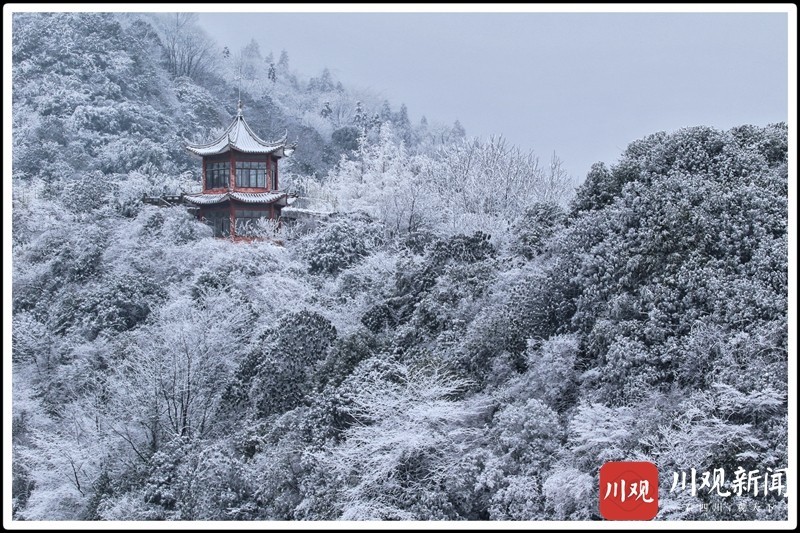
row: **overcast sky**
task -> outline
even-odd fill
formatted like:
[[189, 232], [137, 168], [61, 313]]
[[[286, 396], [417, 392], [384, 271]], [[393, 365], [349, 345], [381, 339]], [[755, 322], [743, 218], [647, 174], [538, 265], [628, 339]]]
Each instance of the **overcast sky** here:
[[701, 124], [724, 128], [746, 123], [760, 125], [787, 120], [788, 80], [788, 43], [787, 14], [720, 14], [462, 13], [437, 14], [343, 13], [250, 13], [244, 14], [202, 13], [199, 21], [220, 44], [236, 51], [255, 37], [264, 53], [288, 50], [291, 68], [305, 75], [318, 75], [325, 66], [346, 85], [368, 88], [389, 99], [395, 109], [406, 102], [412, 122], [424, 115], [431, 121], [451, 123], [458, 118], [472, 137], [499, 134], [547, 159], [554, 150], [570, 173], [581, 181], [594, 161], [614, 162], [628, 143], [650, 133]]

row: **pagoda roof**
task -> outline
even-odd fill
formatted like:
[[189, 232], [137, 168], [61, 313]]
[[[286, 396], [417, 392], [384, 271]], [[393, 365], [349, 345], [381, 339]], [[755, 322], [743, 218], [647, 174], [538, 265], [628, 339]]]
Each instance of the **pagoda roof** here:
[[185, 200], [196, 205], [211, 205], [223, 203], [229, 200], [236, 200], [244, 203], [261, 204], [270, 204], [286, 199], [287, 194], [283, 192], [249, 193], [245, 192], [232, 191], [229, 192], [213, 194], [205, 193], [198, 193], [183, 196]]
[[274, 154], [280, 157], [291, 154], [295, 146], [286, 146], [287, 135], [276, 141], [267, 142], [256, 135], [246, 122], [243, 116], [241, 104], [238, 109], [237, 115], [225, 131], [214, 141], [203, 144], [189, 144], [185, 147], [192, 153], [202, 156], [209, 156], [224, 153], [232, 149], [245, 153], [258, 154]]

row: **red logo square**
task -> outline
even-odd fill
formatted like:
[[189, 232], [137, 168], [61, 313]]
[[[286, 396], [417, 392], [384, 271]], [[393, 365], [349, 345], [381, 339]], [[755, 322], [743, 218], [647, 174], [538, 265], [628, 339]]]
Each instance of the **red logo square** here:
[[651, 462], [607, 462], [600, 468], [599, 475], [600, 488], [599, 493], [600, 502], [599, 507], [600, 514], [607, 520], [652, 520], [658, 512], [658, 492], [659, 484], [657, 467]]

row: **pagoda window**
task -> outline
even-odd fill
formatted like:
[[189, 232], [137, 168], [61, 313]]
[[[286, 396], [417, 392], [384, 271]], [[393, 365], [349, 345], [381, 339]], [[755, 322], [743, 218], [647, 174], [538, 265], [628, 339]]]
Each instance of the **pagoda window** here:
[[230, 235], [230, 217], [229, 212], [227, 209], [223, 211], [211, 211], [205, 213], [205, 220], [208, 225], [212, 227], [214, 236], [217, 237], [226, 237]]
[[229, 183], [230, 169], [230, 161], [225, 161], [223, 162], [209, 162], [206, 166], [206, 189], [227, 188]]
[[269, 178], [270, 186], [269, 184], [271, 190], [278, 190], [277, 177], [277, 161], [273, 159], [269, 168]]
[[259, 228], [259, 221], [267, 219], [269, 212], [265, 210], [241, 209], [236, 209], [235, 214], [236, 219], [235, 226], [237, 236], [256, 236]]
[[266, 172], [267, 166], [266, 161], [257, 162], [255, 161], [236, 161], [236, 183], [237, 187], [266, 188]]

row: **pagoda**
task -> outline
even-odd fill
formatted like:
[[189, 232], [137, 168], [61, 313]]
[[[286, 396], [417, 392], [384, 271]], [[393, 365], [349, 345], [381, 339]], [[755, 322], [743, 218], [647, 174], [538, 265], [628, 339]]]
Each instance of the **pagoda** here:
[[280, 140], [268, 142], [258, 137], [245, 121], [240, 100], [237, 115], [228, 127], [216, 140], [203, 144], [188, 144], [185, 149], [202, 158], [202, 192], [184, 195], [184, 201], [198, 207], [198, 217], [213, 228], [214, 236], [237, 239], [254, 237], [259, 219], [279, 220], [282, 208], [290, 204], [292, 199], [279, 188], [278, 162], [281, 157], [292, 155], [295, 145], [287, 145], [286, 135]]

